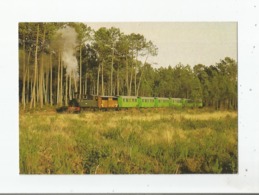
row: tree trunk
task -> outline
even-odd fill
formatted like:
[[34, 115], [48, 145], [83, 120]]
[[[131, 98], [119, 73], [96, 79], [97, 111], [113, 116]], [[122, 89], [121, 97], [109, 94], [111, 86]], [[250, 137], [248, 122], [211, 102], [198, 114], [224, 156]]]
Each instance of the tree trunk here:
[[38, 47], [39, 31], [39, 25], [38, 23], [37, 28], [36, 44], [35, 50], [35, 54], [34, 67], [35, 67], [34, 74], [34, 83], [33, 88], [31, 101], [30, 106], [31, 109], [33, 105], [34, 109], [36, 105], [35, 99], [36, 100], [35, 94], [37, 79], [37, 66], [38, 66], [37, 62], [38, 58], [37, 60], [38, 51]]
[[144, 71], [144, 67], [143, 66], [141, 73], [138, 84], [136, 96], [138, 96], [141, 82], [142, 76]]
[[112, 97], [113, 93], [113, 68], [114, 54], [114, 47], [113, 45], [112, 52], [112, 56], [111, 67], [111, 71], [110, 86], [111, 87], [110, 90], [111, 88], [110, 94]]
[[33, 85], [33, 76], [30, 80], [30, 87], [31, 91], [30, 89], [31, 95], [31, 100], [32, 98]]
[[87, 80], [87, 73], [85, 73], [85, 94], [87, 97], [88, 93], [87, 86], [88, 88], [87, 83], [88, 85]]
[[27, 92], [26, 95], [27, 93], [26, 102], [27, 104], [30, 100], [29, 93], [30, 95], [30, 68], [28, 63], [28, 66], [27, 71], [28, 69], [27, 73], [28, 77], [27, 75]]
[[82, 96], [82, 46], [80, 43], [80, 54], [79, 69], [80, 69], [79, 72], [80, 72], [79, 75], [79, 97], [81, 100]]
[[52, 92], [53, 80], [52, 65], [52, 54], [50, 54], [50, 105], [52, 106], [53, 105]]
[[[41, 59], [40, 69], [39, 78], [39, 91], [40, 105], [41, 109], [43, 106], [43, 88], [44, 72], [44, 57], [42, 52]], [[42, 44], [44, 45], [45, 40], [45, 36], [46, 32], [45, 25], [44, 28], [42, 40]]]
[[72, 78], [71, 72], [69, 76], [70, 77], [69, 84], [69, 100], [73, 99], [72, 98], [72, 96], [70, 95], [72, 95], [71, 91], [72, 89], [71, 88], [72, 84], [71, 80], [72, 82], [71, 76]]
[[138, 57], [138, 53], [137, 51], [136, 58], [135, 70], [135, 74], [134, 77], [135, 75], [134, 80], [134, 87], [135, 91], [134, 95], [136, 96], [137, 94], [137, 71]]
[[59, 105], [60, 100], [59, 96], [60, 94], [60, 66], [61, 62], [60, 64], [61, 60], [60, 51], [58, 53], [58, 76], [57, 80], [58, 78], [57, 83], [57, 104]]
[[117, 75], [117, 96], [119, 96], [119, 68], [118, 66]]
[[143, 65], [143, 66], [139, 80], [137, 91], [137, 96], [138, 96], [141, 82], [143, 73], [144, 71], [145, 65], [148, 58], [148, 54], [147, 56]]
[[127, 95], [129, 95], [129, 81], [128, 74], [129, 76], [128, 71], [128, 60], [126, 55], [126, 83]]
[[[74, 84], [74, 93], [76, 93], [77, 95], [76, 95], [78, 99], [78, 96], [77, 89], [78, 91], [77, 85], [76, 74], [77, 73], [73, 72]], [[73, 97], [74, 99], [74, 94]]]
[[43, 83], [42, 81], [43, 85], [43, 88], [42, 86], [43, 90], [43, 104], [46, 105], [47, 103], [47, 94], [46, 89], [47, 85], [46, 87], [47, 78], [45, 78], [45, 72], [43, 75]]
[[102, 62], [102, 96], [104, 96], [104, 83], [103, 70], [103, 60]]
[[50, 64], [48, 64], [48, 66], [46, 70], [46, 73], [44, 75], [45, 84], [44, 85], [44, 101], [45, 99], [44, 103], [45, 105], [49, 103], [49, 97], [48, 99], [49, 95], [49, 72]]
[[63, 64], [61, 60], [61, 72], [60, 87], [60, 101], [62, 107], [63, 104]]
[[36, 103], [40, 102], [39, 101], [39, 67], [37, 67], [37, 77], [36, 90]]
[[25, 35], [24, 33], [23, 40], [23, 49], [24, 53], [23, 58], [23, 83], [22, 88], [23, 86], [22, 91], [22, 100], [23, 108], [25, 111], [26, 105], [25, 97], [25, 93], [26, 85], [25, 87], [26, 83], [25, 85], [26, 79], [26, 57], [25, 42]]
[[135, 68], [134, 82], [134, 93], [135, 97], [137, 94], [137, 83], [136, 79], [137, 75], [137, 69]]
[[99, 80], [100, 66], [100, 62], [98, 66], [97, 78], [96, 91], [96, 95], [99, 95]]
[[[130, 80], [129, 91], [129, 95], [128, 93], [129, 97], [131, 95], [132, 87], [133, 71], [134, 70], [133, 67], [133, 61], [132, 63], [131, 70]], [[132, 58], [132, 60], [133, 60], [133, 59]]]
[[44, 62], [43, 57], [43, 55], [41, 55], [41, 62], [39, 70], [40, 70], [39, 75], [39, 94], [40, 106], [42, 109], [43, 105], [43, 60]]
[[65, 94], [65, 105], [68, 105], [68, 75], [66, 72], [66, 81]]
[[27, 62], [27, 76], [28, 74], [27, 79], [27, 97], [26, 100], [27, 98], [26, 102], [27, 104], [30, 100], [30, 96], [29, 98], [30, 90], [30, 62], [31, 48], [29, 51]]

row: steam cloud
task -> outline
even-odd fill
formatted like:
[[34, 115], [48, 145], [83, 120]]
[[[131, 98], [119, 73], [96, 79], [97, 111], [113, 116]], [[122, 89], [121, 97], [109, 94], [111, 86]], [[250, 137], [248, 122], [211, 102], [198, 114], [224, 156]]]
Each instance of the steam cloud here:
[[75, 47], [77, 46], [76, 42], [77, 40], [77, 35], [76, 31], [72, 28], [67, 26], [68, 27], [63, 28], [58, 30], [58, 33], [60, 33], [62, 37], [63, 50], [62, 51], [62, 60], [66, 69], [67, 74], [70, 75], [74, 74], [75, 77], [78, 78], [78, 63], [75, 54]]

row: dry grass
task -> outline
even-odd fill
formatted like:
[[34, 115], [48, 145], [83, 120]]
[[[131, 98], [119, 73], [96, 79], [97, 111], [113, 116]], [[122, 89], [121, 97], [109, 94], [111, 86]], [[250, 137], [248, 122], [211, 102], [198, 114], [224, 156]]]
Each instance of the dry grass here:
[[[161, 109], [145, 109], [141, 110], [83, 112], [79, 114], [58, 114], [52, 111], [44, 112], [26, 113], [24, 112], [20, 113], [20, 167], [21, 173], [46, 173], [67, 174], [76, 173], [80, 174], [85, 173], [161, 173], [210, 172], [236, 172], [237, 168], [237, 113], [228, 111], [207, 112], [200, 110], [187, 110], [183, 111], [179, 110]], [[232, 162], [234, 168], [229, 167]], [[207, 159], [203, 157], [207, 155]]]
[[191, 114], [187, 113], [180, 115], [180, 117], [183, 117], [187, 119], [197, 120], [201, 120], [218, 119], [225, 118], [227, 116], [233, 117], [237, 117], [237, 112], [231, 111], [217, 111], [219, 112], [205, 113], [195, 113]]

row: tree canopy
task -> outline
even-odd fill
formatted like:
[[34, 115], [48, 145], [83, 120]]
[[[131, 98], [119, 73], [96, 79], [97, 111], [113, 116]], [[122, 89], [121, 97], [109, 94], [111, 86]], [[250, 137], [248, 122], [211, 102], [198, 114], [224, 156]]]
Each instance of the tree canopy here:
[[196, 100], [202, 100], [204, 105], [217, 108], [237, 109], [237, 62], [229, 57], [226, 57], [211, 65], [198, 64], [193, 67], [179, 63], [173, 66], [155, 68], [149, 61], [149, 56], [156, 56], [160, 50], [151, 40], [147, 40], [145, 36], [137, 33], [125, 34], [119, 29], [114, 27], [108, 28], [103, 27], [95, 31], [89, 26], [83, 23], [19, 23], [19, 96], [20, 102], [24, 109], [28, 107], [32, 108], [37, 106], [52, 105], [66, 105], [69, 99], [76, 97], [83, 98], [93, 95], [115, 95], [169, 97], [185, 98]]

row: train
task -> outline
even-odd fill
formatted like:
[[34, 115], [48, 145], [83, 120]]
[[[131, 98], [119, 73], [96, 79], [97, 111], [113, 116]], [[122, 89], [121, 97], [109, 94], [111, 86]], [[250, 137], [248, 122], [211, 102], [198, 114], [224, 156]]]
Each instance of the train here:
[[75, 98], [69, 101], [68, 109], [68, 112], [79, 112], [85, 109], [98, 109], [103, 110], [114, 109], [118, 110], [122, 109], [137, 108], [164, 108], [168, 107], [173, 108], [181, 108], [186, 107], [193, 108], [197, 107], [198, 108], [202, 107], [202, 102], [201, 100], [197, 101], [194, 101], [190, 99], [178, 98], [153, 97], [149, 97], [127, 96], [90, 96], [92, 97], [81, 99], [79, 99]]

